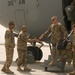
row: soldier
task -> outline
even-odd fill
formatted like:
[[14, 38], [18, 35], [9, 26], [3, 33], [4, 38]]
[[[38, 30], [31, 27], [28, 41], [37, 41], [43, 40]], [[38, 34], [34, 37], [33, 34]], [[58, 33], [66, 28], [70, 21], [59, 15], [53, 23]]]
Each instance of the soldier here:
[[9, 74], [13, 74], [15, 72], [12, 72], [9, 68], [11, 64], [13, 59], [13, 55], [15, 44], [14, 35], [12, 29], [13, 29], [15, 25], [13, 21], [10, 21], [9, 24], [9, 28], [6, 30], [5, 35], [5, 43], [6, 55], [6, 60], [4, 65], [1, 71], [2, 71]]
[[18, 56], [17, 67], [18, 72], [19, 71], [23, 71], [21, 68], [21, 65], [24, 61], [24, 71], [28, 71], [32, 70], [31, 69], [27, 67], [27, 42], [31, 42], [35, 41], [39, 42], [39, 40], [35, 39], [28, 39], [27, 36], [27, 26], [23, 25], [22, 28], [22, 29], [19, 34], [18, 36], [17, 47]]
[[75, 24], [73, 24], [73, 25], [72, 29], [73, 27], [72, 31], [73, 41], [72, 46], [73, 58], [73, 63], [74, 71], [73, 71], [68, 74], [72, 75], [75, 75]]
[[[69, 66], [71, 64], [71, 61], [72, 61], [72, 42], [70, 40], [67, 40], [67, 44], [66, 46], [65, 49], [62, 50], [58, 50], [58, 53], [60, 57], [60, 59], [57, 59], [58, 62], [63, 61], [64, 59], [66, 59], [67, 64], [68, 63]], [[61, 60], [60, 60], [61, 59]]]
[[67, 36], [67, 33], [65, 27], [60, 23], [58, 21], [56, 16], [53, 16], [51, 19], [51, 20], [53, 24], [51, 24], [48, 30], [38, 38], [41, 39], [47, 34], [52, 33], [51, 36], [51, 42], [53, 47], [52, 50], [51, 54], [52, 58], [52, 60], [49, 64], [49, 65], [53, 65], [55, 61], [54, 62], [56, 52], [56, 48], [59, 41], [64, 38], [64, 40]]

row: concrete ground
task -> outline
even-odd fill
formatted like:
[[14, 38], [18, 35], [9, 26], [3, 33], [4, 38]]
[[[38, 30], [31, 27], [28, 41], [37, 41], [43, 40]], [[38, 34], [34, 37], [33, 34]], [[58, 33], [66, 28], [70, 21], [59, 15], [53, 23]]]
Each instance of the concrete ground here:
[[[48, 55], [50, 55], [50, 51], [48, 46], [44, 46], [41, 48], [43, 52], [43, 56], [41, 60], [36, 62], [37, 63], [32, 64], [28, 64], [28, 68], [29, 66], [32, 70], [29, 72], [18, 72], [16, 69], [16, 65], [15, 61], [17, 57], [17, 53], [16, 46], [14, 50], [14, 55], [12, 64], [10, 68], [14, 73], [13, 75], [69, 75], [68, 72], [72, 70], [68, 70], [71, 68], [73, 69], [73, 67], [68, 67], [70, 66], [67, 67], [68, 71], [64, 71], [64, 73], [60, 72], [50, 72], [49, 70], [47, 71], [46, 72], [43, 66], [44, 59], [45, 60], [49, 59], [48, 58]], [[5, 49], [4, 45], [0, 45], [0, 70], [1, 70], [2, 66], [3, 67], [5, 60]], [[9, 74], [4, 73], [5, 72], [0, 71], [0, 74], [1, 75], [8, 75]], [[9, 75], [12, 75], [10, 73]]]

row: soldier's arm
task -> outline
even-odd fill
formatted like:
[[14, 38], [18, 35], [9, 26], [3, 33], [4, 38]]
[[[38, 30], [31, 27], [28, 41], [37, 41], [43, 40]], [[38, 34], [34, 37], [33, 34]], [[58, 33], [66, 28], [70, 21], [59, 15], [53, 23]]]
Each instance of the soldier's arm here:
[[38, 38], [41, 39], [51, 32], [51, 26], [50, 26], [47, 31], [46, 31]]
[[19, 38], [24, 42], [28, 41], [27, 40], [27, 37], [23, 35], [20, 33], [19, 34]]
[[29, 39], [28, 37], [27, 42], [28, 42], [32, 43], [33, 41], [33, 39]]
[[7, 30], [5, 34], [6, 46], [8, 46], [12, 48], [16, 47], [15, 46], [14, 40], [12, 43], [13, 38], [12, 40], [12, 34], [10, 30]]
[[5, 35], [5, 39], [7, 44], [10, 45], [12, 40], [11, 38], [11, 34], [10, 31], [6, 30]]
[[28, 37], [26, 36], [25, 36], [20, 33], [19, 35], [19, 39], [20, 37], [22, 41], [25, 42], [31, 42], [29, 43], [33, 42], [33, 39], [26, 38]]
[[8, 39], [10, 34], [8, 30], [6, 30], [5, 35], [5, 39]]
[[35, 38], [33, 39], [29, 39], [26, 41], [31, 43], [34, 42], [40, 42], [40, 40]]

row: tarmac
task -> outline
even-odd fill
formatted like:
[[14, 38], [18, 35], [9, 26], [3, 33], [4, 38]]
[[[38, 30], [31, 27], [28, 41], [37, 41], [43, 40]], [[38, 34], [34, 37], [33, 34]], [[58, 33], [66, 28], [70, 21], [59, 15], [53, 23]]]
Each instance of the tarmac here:
[[[12, 64], [10, 68], [14, 73], [15, 74], [7, 74], [1, 71], [0, 71], [0, 74], [1, 75], [69, 75], [68, 71], [69, 72], [73, 70], [73, 66], [71, 65], [72, 66], [68, 66], [66, 67], [64, 72], [63, 73], [58, 71], [52, 72], [48, 69], [48, 71], [45, 71], [45, 69], [43, 65], [45, 59], [46, 61], [48, 59], [48, 55], [50, 55], [50, 51], [49, 46], [43, 46], [42, 48], [41, 46], [42, 53], [43, 51], [43, 56], [41, 60], [40, 61], [36, 61], [36, 63], [32, 64], [28, 64], [28, 67], [32, 69], [30, 72], [20, 72], [16, 70], [17, 68], [15, 61], [18, 56], [17, 55], [17, 48], [15, 47], [14, 51], [14, 55]], [[6, 53], [5, 55], [5, 49], [4, 45], [0, 45], [0, 70], [1, 70], [2, 66], [3, 67], [6, 57], [5, 58]]]

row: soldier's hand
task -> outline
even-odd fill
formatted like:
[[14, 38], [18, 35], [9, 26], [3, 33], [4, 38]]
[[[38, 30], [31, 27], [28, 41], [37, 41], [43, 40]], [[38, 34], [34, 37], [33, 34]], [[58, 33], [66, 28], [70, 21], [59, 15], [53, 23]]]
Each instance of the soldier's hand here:
[[68, 39], [64, 37], [63, 39], [66, 40]]
[[43, 36], [41, 36], [40, 35], [39, 40], [43, 39]]
[[35, 38], [32, 40], [35, 42], [40, 42], [40, 40]]
[[75, 49], [73, 48], [72, 47], [72, 52], [75, 52]]

